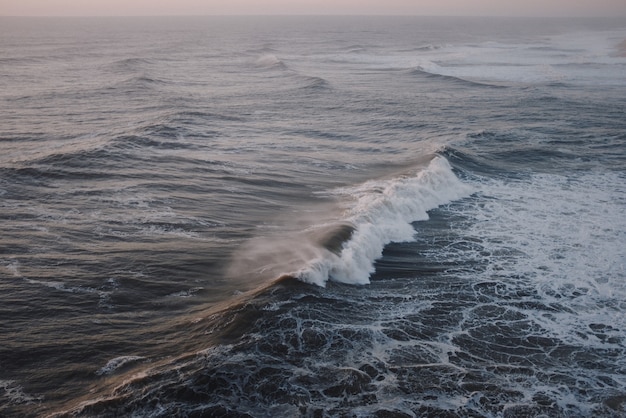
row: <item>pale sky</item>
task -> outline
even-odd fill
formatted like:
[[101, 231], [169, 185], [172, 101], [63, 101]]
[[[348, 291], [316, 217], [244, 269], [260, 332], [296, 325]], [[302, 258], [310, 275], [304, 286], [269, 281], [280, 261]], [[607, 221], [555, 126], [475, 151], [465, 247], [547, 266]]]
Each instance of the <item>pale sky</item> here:
[[376, 15], [453, 15], [558, 16], [626, 16], [626, 0], [0, 0], [0, 16], [139, 16], [166, 15], [219, 15], [242, 14], [248, 15], [267, 14], [348, 14], [359, 15], [363, 14]]

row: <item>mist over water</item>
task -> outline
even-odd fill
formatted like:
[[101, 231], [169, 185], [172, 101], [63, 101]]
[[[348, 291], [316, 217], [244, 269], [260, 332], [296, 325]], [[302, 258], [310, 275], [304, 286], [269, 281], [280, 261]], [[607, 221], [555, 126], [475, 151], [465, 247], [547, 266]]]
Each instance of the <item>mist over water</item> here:
[[620, 416], [626, 414], [626, 232], [626, 119], [623, 45], [626, 21], [604, 20], [360, 17], [233, 17], [225, 18], [41, 19], [0, 19], [0, 294], [0, 416], [484, 416]]

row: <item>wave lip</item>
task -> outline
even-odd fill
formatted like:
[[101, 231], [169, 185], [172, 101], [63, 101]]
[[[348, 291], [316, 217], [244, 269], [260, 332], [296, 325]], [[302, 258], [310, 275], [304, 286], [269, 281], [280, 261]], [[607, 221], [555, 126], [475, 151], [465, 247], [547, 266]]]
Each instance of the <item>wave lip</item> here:
[[374, 261], [381, 257], [384, 246], [392, 242], [405, 242], [414, 240], [415, 229], [410, 223], [429, 219], [427, 211], [457, 199], [469, 196], [473, 190], [457, 178], [445, 157], [437, 156], [432, 159], [427, 167], [414, 176], [367, 182], [357, 187], [337, 190], [336, 194], [353, 197], [353, 205], [348, 209], [345, 221], [354, 226], [350, 239], [344, 242], [340, 252], [327, 252], [312, 261], [292, 275], [302, 281], [324, 287], [328, 280], [350, 284], [368, 284], [370, 275], [374, 272]]

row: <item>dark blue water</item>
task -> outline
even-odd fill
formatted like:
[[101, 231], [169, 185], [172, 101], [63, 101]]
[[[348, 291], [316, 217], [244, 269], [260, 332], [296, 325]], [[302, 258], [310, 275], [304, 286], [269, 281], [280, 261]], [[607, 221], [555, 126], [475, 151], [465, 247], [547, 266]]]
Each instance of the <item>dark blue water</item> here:
[[2, 18], [0, 32], [0, 416], [170, 416], [541, 417], [626, 416], [626, 57], [620, 46], [626, 38], [626, 22], [617, 20], [543, 20], [458, 18], [234, 17], [226, 18], [38, 19]]

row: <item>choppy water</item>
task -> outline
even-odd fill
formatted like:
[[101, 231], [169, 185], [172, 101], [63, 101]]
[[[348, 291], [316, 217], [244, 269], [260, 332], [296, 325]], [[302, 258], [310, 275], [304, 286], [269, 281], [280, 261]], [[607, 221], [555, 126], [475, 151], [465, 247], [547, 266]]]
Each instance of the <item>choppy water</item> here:
[[416, 18], [231, 18], [0, 19], [0, 414], [4, 416], [356, 416], [360, 417], [451, 416], [626, 416], [626, 59], [617, 46], [626, 39], [625, 21]]

